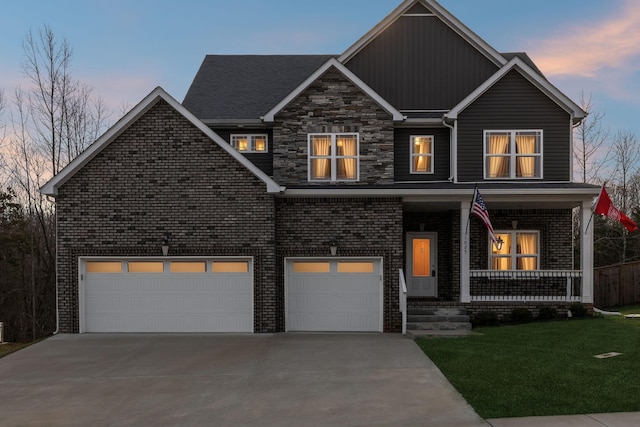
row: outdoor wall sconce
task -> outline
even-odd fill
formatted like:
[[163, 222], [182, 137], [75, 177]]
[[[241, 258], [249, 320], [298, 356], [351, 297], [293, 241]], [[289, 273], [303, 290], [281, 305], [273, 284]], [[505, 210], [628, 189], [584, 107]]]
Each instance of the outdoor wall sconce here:
[[512, 223], [512, 227], [514, 230], [517, 229], [518, 225], [518, 220], [513, 220]]
[[163, 256], [167, 257], [169, 250], [169, 237], [167, 236], [165, 236], [163, 240], [162, 247], [162, 252]]
[[335, 237], [334, 237], [329, 241], [329, 245], [331, 256], [335, 256], [337, 252], [337, 241]]
[[494, 241], [494, 246], [496, 247], [497, 251], [499, 251], [501, 250], [504, 243], [504, 242], [501, 237], [498, 237], [496, 241], [495, 243]]
[[423, 232], [425, 228], [425, 224], [426, 223], [423, 222], [419, 223], [419, 229], [422, 233]]

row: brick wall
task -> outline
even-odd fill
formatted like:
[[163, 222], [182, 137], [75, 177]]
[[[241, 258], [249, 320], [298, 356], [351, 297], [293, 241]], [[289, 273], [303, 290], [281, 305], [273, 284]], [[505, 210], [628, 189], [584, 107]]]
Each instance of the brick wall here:
[[[284, 265], [284, 258], [296, 256], [330, 256], [329, 243], [332, 237], [336, 238], [338, 245], [337, 256], [367, 256], [384, 258], [383, 274], [384, 278], [384, 332], [399, 332], [401, 324], [398, 302], [398, 271], [402, 266], [402, 205], [400, 199], [354, 198], [279, 198], [276, 203], [277, 213], [276, 231], [278, 246], [278, 265]], [[280, 331], [284, 329], [284, 286], [283, 269], [279, 268], [279, 300], [282, 301], [278, 315]]]
[[57, 200], [58, 234], [58, 267], [60, 331], [64, 333], [78, 332], [78, 256], [160, 256], [162, 242], [166, 234], [171, 238], [170, 255], [238, 255], [253, 256], [255, 263], [255, 332], [272, 332], [276, 330], [275, 305], [275, 225], [273, 196], [266, 194], [265, 185], [164, 101], [159, 101], [59, 189]]
[[280, 185], [308, 185], [308, 133], [354, 131], [360, 134], [360, 182], [343, 183], [347, 185], [391, 184], [394, 179], [394, 131], [392, 117], [339, 72], [331, 68], [277, 115], [273, 130], [273, 140], [274, 178]]

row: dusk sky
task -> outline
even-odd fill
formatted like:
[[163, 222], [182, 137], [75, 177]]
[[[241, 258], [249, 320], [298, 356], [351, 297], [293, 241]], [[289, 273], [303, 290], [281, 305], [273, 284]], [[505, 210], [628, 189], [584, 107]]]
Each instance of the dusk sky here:
[[[0, 28], [0, 88], [9, 99], [16, 85], [26, 86], [20, 69], [23, 58], [21, 42], [30, 29], [36, 32], [45, 24], [50, 26], [58, 37], [67, 39], [74, 51], [73, 75], [88, 84], [115, 110], [112, 122], [119, 118], [122, 105], [133, 106], [158, 85], [181, 102], [205, 54], [340, 54], [394, 9], [402, 0], [195, 0], [168, 1], [164, 0], [29, 0], [2, 2], [3, 24]], [[612, 130], [634, 131], [640, 138], [640, 0], [440, 0], [441, 4], [493, 47], [502, 52], [526, 51], [551, 82], [578, 103], [581, 91], [592, 96], [596, 111], [607, 114], [603, 123]]]

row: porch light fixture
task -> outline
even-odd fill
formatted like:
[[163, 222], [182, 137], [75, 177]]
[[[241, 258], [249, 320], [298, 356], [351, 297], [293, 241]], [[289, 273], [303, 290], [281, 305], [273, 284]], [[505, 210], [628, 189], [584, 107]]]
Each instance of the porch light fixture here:
[[499, 252], [501, 250], [504, 243], [504, 242], [501, 237], [498, 237], [494, 245]]
[[335, 237], [332, 237], [330, 241], [329, 240], [329, 245], [331, 256], [335, 256], [337, 252], [337, 241]]
[[517, 229], [518, 225], [518, 220], [513, 220], [512, 223], [512, 227], [514, 230]]
[[169, 248], [169, 237], [167, 236], [165, 236], [163, 240], [162, 247], [162, 253], [165, 258], [168, 254]]

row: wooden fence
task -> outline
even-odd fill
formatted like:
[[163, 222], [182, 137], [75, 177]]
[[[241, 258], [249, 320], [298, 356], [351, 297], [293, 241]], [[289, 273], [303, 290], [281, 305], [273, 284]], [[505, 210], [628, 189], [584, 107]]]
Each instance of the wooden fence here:
[[602, 308], [626, 305], [631, 304], [640, 303], [640, 261], [603, 267], [594, 269], [594, 305], [598, 308]]

